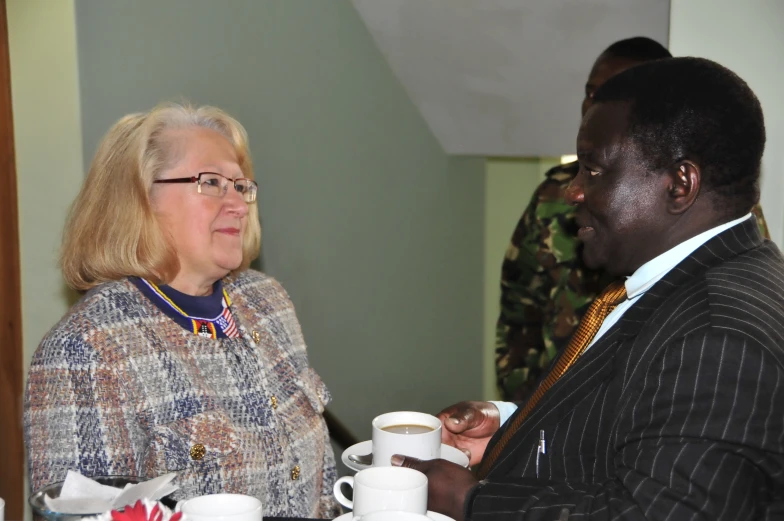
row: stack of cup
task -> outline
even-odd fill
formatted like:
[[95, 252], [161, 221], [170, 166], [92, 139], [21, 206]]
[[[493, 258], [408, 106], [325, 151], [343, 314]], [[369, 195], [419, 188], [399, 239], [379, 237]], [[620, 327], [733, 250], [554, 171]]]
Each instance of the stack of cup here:
[[206, 495], [178, 502], [175, 511], [182, 512], [189, 521], [262, 521], [262, 504], [260, 500], [254, 497], [238, 494], [229, 494], [222, 493], [218, 494]]
[[[339, 478], [334, 487], [334, 494], [339, 503], [353, 510], [354, 519], [361, 517], [363, 521], [373, 521], [368, 514], [384, 511], [388, 513], [375, 521], [427, 521], [427, 490], [428, 482], [425, 475], [415, 470], [401, 467], [379, 467], [362, 470], [355, 475]], [[353, 488], [353, 501], [346, 498], [340, 488], [345, 483]]]
[[[391, 466], [391, 457], [396, 454], [414, 457], [425, 460], [439, 458], [441, 447], [441, 420], [431, 415], [417, 412], [399, 411], [381, 415], [372, 420], [372, 445], [373, 467], [359, 472], [353, 477], [344, 477], [338, 480], [334, 488], [336, 499], [345, 507], [352, 509], [355, 520], [361, 517], [363, 521], [429, 521], [427, 515], [427, 476], [413, 469]], [[342, 484], [349, 484], [353, 489], [353, 501], [346, 498], [341, 491]]]

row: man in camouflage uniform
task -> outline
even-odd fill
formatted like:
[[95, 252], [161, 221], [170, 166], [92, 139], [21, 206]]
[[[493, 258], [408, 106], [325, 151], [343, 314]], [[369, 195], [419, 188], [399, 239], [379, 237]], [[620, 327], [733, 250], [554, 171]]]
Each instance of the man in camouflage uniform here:
[[[575, 208], [565, 203], [563, 194], [580, 166], [575, 162], [551, 168], [537, 189], [515, 229], [502, 266], [501, 291], [501, 311], [496, 328], [496, 368], [498, 385], [504, 400], [521, 401], [530, 393], [539, 378], [559, 351], [565, 348], [588, 307], [604, 287], [613, 280], [605, 274], [586, 268], [581, 259], [581, 244], [576, 237]], [[593, 93], [609, 78], [636, 64], [672, 56], [665, 48], [651, 39], [639, 37], [619, 41], [607, 48], [595, 62], [585, 87], [586, 93], [582, 108], [583, 115], [591, 104]], [[758, 204], [753, 210], [763, 235], [770, 237]]]

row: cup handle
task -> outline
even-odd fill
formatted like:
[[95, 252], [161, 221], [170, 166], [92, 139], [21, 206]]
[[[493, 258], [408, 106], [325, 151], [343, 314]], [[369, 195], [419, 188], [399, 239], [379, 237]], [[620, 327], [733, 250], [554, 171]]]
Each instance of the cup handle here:
[[334, 495], [338, 502], [345, 507], [349, 508], [353, 510], [353, 501], [346, 498], [343, 494], [341, 490], [341, 485], [345, 483], [354, 488], [354, 476], [345, 476], [339, 479], [338, 479], [333, 488]]
[[184, 504], [186, 500], [179, 500], [181, 501], [177, 501], [174, 511], [176, 513], [181, 512], [181, 508], [183, 504]]

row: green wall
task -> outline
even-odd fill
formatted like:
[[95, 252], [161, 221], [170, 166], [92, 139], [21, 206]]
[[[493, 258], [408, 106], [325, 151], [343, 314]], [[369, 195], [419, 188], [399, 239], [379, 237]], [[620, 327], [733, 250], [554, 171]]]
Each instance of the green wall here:
[[81, 140], [76, 45], [73, 4], [72, 0], [64, 0], [50, 4], [20, 0], [8, 0], [7, 7], [12, 87], [16, 171], [18, 187], [23, 316], [24, 370], [25, 375], [33, 352], [43, 336], [64, 314], [74, 297], [64, 286], [57, 263], [57, 257], [66, 214], [83, 178], [82, 144]]
[[[747, 0], [743, 2], [732, 0], [670, 0], [670, 36], [669, 47], [674, 56], [701, 56], [723, 64], [744, 79], [759, 98], [765, 118], [766, 146], [761, 169], [761, 204], [772, 240], [784, 250], [784, 99], [781, 88], [784, 78], [784, 34], [781, 29], [781, 23], [784, 19], [784, 3], [780, 0]], [[704, 23], [705, 12], [710, 13], [710, 23]]]
[[482, 293], [483, 159], [447, 158], [389, 68], [349, 1], [171, 0], [76, 0], [76, 12], [85, 159], [92, 157], [98, 140], [113, 121], [128, 112], [148, 109], [159, 101], [181, 97], [225, 108], [248, 128], [260, 189], [259, 209], [263, 227], [262, 264], [265, 271], [278, 278], [290, 292], [303, 327], [312, 362], [334, 394], [333, 410], [361, 440], [368, 437], [373, 416], [390, 410], [407, 409], [435, 412], [458, 400], [478, 397], [481, 393]]
[[[64, 286], [57, 263], [57, 254], [67, 209], [77, 192], [83, 176], [76, 42], [73, 0], [50, 2], [23, 0], [6, 0], [8, 27], [20, 240], [23, 353], [23, 372], [25, 379], [32, 354], [43, 336], [65, 313], [74, 297]], [[25, 519], [30, 519], [31, 514], [25, 491]]]

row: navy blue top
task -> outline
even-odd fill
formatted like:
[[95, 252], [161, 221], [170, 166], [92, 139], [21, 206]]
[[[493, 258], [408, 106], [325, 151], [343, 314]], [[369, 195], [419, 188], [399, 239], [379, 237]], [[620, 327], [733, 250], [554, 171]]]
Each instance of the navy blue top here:
[[185, 294], [167, 285], [156, 285], [146, 280], [136, 277], [130, 277], [131, 282], [163, 312], [181, 326], [194, 334], [207, 333], [216, 338], [228, 338], [224, 330], [226, 322], [225, 318], [221, 320], [224, 308], [224, 294], [221, 279], [214, 283], [212, 294], [207, 296], [194, 296]]

